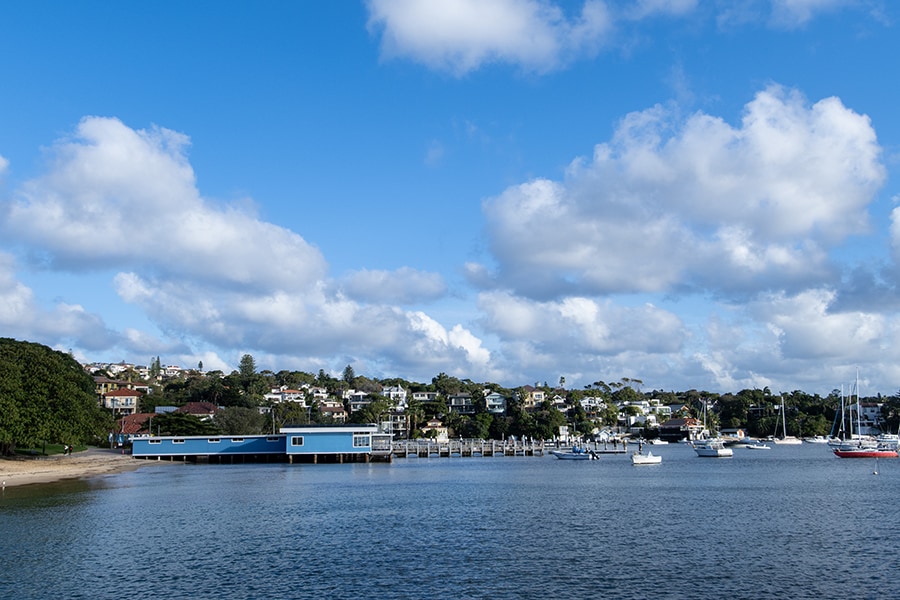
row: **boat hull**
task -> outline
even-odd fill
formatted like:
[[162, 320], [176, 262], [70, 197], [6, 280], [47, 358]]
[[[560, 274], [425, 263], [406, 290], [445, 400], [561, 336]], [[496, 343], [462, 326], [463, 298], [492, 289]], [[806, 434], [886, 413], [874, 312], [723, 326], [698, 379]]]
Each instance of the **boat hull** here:
[[860, 448], [858, 449], [836, 449], [833, 451], [835, 455], [840, 458], [898, 458], [898, 450], [868, 448]]
[[556, 451], [554, 450], [549, 453], [561, 460], [594, 460], [598, 458], [594, 453], [584, 452], [579, 453]]
[[651, 452], [646, 455], [636, 453], [631, 456], [631, 460], [633, 465], [643, 465], [660, 464], [662, 461], [662, 457], [657, 455], [653, 455]]

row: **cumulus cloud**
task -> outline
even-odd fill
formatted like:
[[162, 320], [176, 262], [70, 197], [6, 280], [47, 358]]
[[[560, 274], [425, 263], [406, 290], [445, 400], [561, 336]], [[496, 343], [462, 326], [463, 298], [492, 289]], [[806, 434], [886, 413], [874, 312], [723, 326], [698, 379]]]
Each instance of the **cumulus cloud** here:
[[116, 334], [107, 327], [99, 315], [91, 313], [78, 304], [58, 303], [49, 310], [42, 307], [35, 297], [33, 290], [17, 279], [16, 272], [16, 261], [12, 255], [0, 251], [0, 326], [6, 336], [31, 340], [40, 339], [55, 347], [75, 346], [88, 350], [94, 350], [107, 347], [116, 342]]
[[403, 267], [394, 271], [374, 270], [362, 270], [352, 273], [345, 278], [341, 287], [344, 294], [349, 298], [365, 302], [396, 304], [410, 304], [438, 299], [447, 293], [447, 286], [440, 274], [424, 272], [407, 267]]
[[273, 355], [285, 355], [319, 360], [326, 356], [378, 357], [376, 362], [390, 372], [433, 374], [432, 367], [448, 372], [486, 373], [489, 355], [474, 334], [458, 325], [448, 330], [423, 312], [407, 311], [385, 304], [360, 304], [340, 294], [333, 294], [325, 281], [302, 292], [261, 294], [251, 290], [234, 290], [211, 294], [198, 283], [147, 280], [135, 273], [120, 273], [115, 280], [117, 292], [125, 301], [136, 305], [164, 327], [223, 348], [260, 348]]
[[485, 292], [479, 296], [479, 308], [484, 313], [482, 327], [504, 339], [525, 341], [540, 352], [551, 354], [602, 354], [611, 355], [629, 351], [648, 353], [670, 353], [680, 351], [685, 339], [684, 325], [676, 315], [649, 304], [638, 307], [627, 307], [583, 297], [570, 297], [556, 301], [536, 302], [505, 292]]
[[187, 154], [188, 137], [160, 127], [137, 131], [112, 118], [88, 117], [81, 121], [73, 135], [50, 146], [47, 172], [21, 185], [4, 205], [2, 225], [5, 241], [15, 240], [45, 267], [77, 273], [90, 269], [101, 275], [110, 272], [118, 299], [140, 310], [158, 327], [164, 337], [128, 326], [120, 333], [108, 328], [100, 317], [77, 304], [59, 304], [50, 312], [40, 309], [31, 290], [16, 279], [12, 255], [0, 255], [0, 323], [10, 333], [56, 345], [69, 341], [84, 354], [121, 349], [130, 356], [149, 356], [162, 353], [192, 361], [204, 360], [208, 368], [223, 364], [218, 350], [242, 348], [319, 364], [329, 356], [378, 357], [372, 363], [392, 373], [466, 372], [466, 377], [489, 372], [490, 355], [476, 335], [458, 324], [447, 329], [423, 313], [404, 311], [397, 306], [436, 300], [448, 292], [442, 276], [405, 267], [393, 271], [361, 270], [338, 282], [328, 278], [324, 257], [298, 234], [231, 207], [221, 207], [201, 197]]
[[487, 2], [476, 0], [442, 0], [431, 2], [419, 2], [415, 0], [369, 0], [369, 30], [381, 32], [381, 52], [385, 58], [406, 57], [431, 67], [462, 75], [487, 63], [499, 62], [519, 65], [529, 71], [544, 72], [557, 68], [574, 56], [594, 53], [611, 26], [610, 19], [605, 3], [595, 0], [584, 2], [578, 15], [568, 16], [557, 4], [536, 0], [498, 0]]
[[51, 162], [48, 174], [26, 183], [7, 207], [4, 233], [40, 249], [50, 264], [59, 268], [76, 269], [104, 267], [110, 264], [130, 265], [170, 274], [227, 285], [252, 285], [263, 289], [303, 287], [321, 278], [327, 267], [319, 251], [293, 232], [261, 221], [243, 211], [232, 208], [220, 208], [203, 199], [196, 188], [194, 174], [186, 155], [188, 137], [160, 127], [137, 131], [112, 118], [87, 117], [80, 122], [73, 137], [56, 143], [50, 150]]
[[[538, 298], [575, 294], [605, 294], [617, 292], [666, 292], [682, 289], [708, 290], [717, 293], [746, 293], [778, 286], [797, 288], [827, 281], [835, 276], [827, 251], [851, 235], [868, 231], [867, 206], [886, 178], [880, 148], [869, 119], [848, 109], [836, 98], [827, 98], [810, 105], [799, 93], [772, 85], [747, 104], [739, 127], [731, 126], [723, 119], [699, 112], [681, 120], [676, 112], [658, 106], [625, 117], [610, 142], [598, 144], [591, 160], [574, 160], [563, 181], [539, 179], [512, 187], [484, 204], [490, 248], [498, 264], [492, 283]], [[471, 264], [469, 271], [484, 285], [486, 268]]]

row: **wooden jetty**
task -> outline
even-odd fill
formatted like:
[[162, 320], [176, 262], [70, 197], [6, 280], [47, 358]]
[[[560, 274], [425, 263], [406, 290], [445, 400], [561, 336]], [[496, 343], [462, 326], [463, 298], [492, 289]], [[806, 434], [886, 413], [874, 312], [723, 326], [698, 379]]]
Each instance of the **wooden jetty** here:
[[392, 441], [391, 452], [397, 458], [418, 457], [424, 458], [433, 457], [470, 457], [479, 456], [483, 457], [502, 456], [543, 456], [545, 452], [545, 443], [541, 441], [506, 440], [458, 439], [441, 441], [426, 439]]

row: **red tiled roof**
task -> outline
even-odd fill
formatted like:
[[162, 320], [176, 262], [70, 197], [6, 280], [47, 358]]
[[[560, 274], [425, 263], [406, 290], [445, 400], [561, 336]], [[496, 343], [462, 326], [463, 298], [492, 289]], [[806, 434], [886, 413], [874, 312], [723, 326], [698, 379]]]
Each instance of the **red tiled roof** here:
[[215, 404], [207, 402], [190, 402], [181, 407], [177, 408], [175, 412], [197, 415], [213, 415], [218, 412], [218, 408]]
[[142, 430], [145, 423], [151, 418], [155, 416], [155, 413], [137, 413], [123, 417], [117, 421], [117, 431], [127, 434], [137, 434]]
[[109, 397], [138, 397], [144, 394], [142, 392], [135, 390], [121, 388], [105, 393], [104, 396]]

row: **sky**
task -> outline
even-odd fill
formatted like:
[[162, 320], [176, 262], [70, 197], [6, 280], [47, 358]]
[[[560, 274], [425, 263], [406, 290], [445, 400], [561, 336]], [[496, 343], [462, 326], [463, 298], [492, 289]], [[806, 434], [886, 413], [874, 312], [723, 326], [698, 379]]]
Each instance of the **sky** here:
[[859, 382], [863, 396], [900, 390], [900, 76], [900, 4], [887, 0], [378, 0], [330, 2], [77, 2], [12, 0], [0, 11], [0, 336], [43, 343], [87, 362], [161, 363], [231, 372], [250, 353], [259, 369], [341, 373], [348, 364], [361, 376], [428, 382], [440, 373], [510, 387], [563, 380], [569, 389], [636, 378], [644, 390], [736, 392], [749, 387], [826, 394]]

